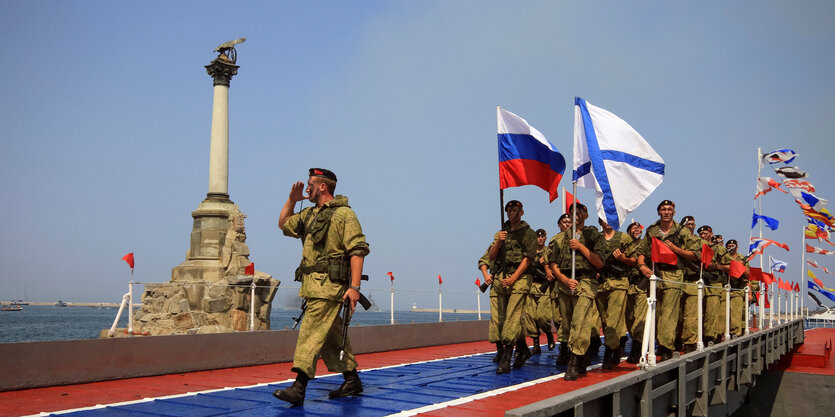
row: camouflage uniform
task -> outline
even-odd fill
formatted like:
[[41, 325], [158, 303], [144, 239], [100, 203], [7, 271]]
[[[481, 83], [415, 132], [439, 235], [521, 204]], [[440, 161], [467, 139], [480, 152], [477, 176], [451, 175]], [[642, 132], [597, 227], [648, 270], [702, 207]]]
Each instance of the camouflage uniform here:
[[[531, 275], [527, 271], [520, 276], [511, 287], [506, 288], [500, 284], [502, 280], [513, 275], [524, 258], [528, 258], [530, 262], [534, 262], [536, 255], [537, 238], [535, 233], [525, 221], [521, 221], [520, 228], [507, 231], [507, 237], [497, 256], [493, 261], [497, 270], [493, 277], [494, 281], [493, 290], [491, 290], [491, 305], [492, 303], [492, 291], [496, 291], [499, 311], [505, 310], [504, 318], [500, 314], [498, 326], [500, 340], [505, 346], [515, 344], [523, 335], [523, 313], [531, 286]], [[510, 223], [508, 220], [505, 224], [505, 230], [510, 229]], [[498, 232], [493, 239], [498, 240]]]
[[[737, 278], [733, 278], [723, 272], [724, 275], [729, 277], [731, 288], [730, 301], [731, 299], [730, 318], [730, 334], [740, 336], [744, 334], [745, 318], [745, 310], [746, 306], [744, 289], [748, 286], [748, 278], [744, 276]], [[732, 260], [740, 261], [748, 268], [748, 259], [744, 259], [738, 253], [734, 255], [728, 255], [728, 263]]]
[[[539, 263], [539, 259], [547, 252], [547, 246], [545, 249], [536, 251], [536, 257], [529, 269], [531, 275], [532, 283], [525, 309], [525, 330], [528, 336], [534, 337], [538, 336], [540, 329], [550, 328], [550, 321], [552, 317], [551, 307], [550, 290], [543, 266]], [[544, 285], [546, 292], [540, 291]], [[535, 271], [540, 270], [541, 274]]]
[[[569, 338], [571, 317], [573, 311], [574, 301], [569, 287], [555, 277], [555, 281], [553, 286], [551, 292], [555, 305], [555, 324], [558, 324], [557, 329], [557, 340], [562, 343], [567, 343]], [[553, 250], [556, 246], [557, 237], [560, 235], [556, 233], [549, 241], [547, 246], [548, 262], [548, 267], [551, 268], [551, 259], [553, 255]]]
[[[657, 286], [660, 302], [660, 306], [657, 311], [657, 340], [659, 345], [671, 351], [675, 349], [676, 330], [681, 312], [681, 301], [682, 285], [677, 283], [683, 282], [685, 266], [680, 258], [675, 266], [657, 262], [653, 267], [655, 275], [666, 281], [660, 281]], [[645, 263], [650, 267], [652, 237], [657, 238], [663, 242], [668, 240], [683, 250], [699, 253], [698, 241], [690, 231], [676, 222], [672, 222], [667, 234], [662, 233], [660, 227], [660, 220], [646, 229], [646, 233], [641, 243], [641, 252], [646, 258]]]
[[[639, 286], [644, 277], [637, 268], [630, 268], [628, 275], [629, 284], [627, 292], [625, 315], [625, 323], [633, 342], [642, 340], [648, 307], [646, 290], [640, 288]], [[639, 247], [641, 240], [637, 239], [629, 243], [622, 251], [626, 257], [633, 258], [637, 258]]]
[[[597, 270], [591, 264], [582, 254], [577, 253], [575, 257], [575, 278], [578, 282], [573, 296], [569, 295], [569, 301], [561, 312], [563, 323], [560, 328], [560, 338], [563, 338], [563, 329], [570, 322], [570, 330], [568, 336], [568, 345], [571, 352], [579, 356], [585, 354], [588, 349], [592, 335], [600, 335], [597, 326], [599, 319], [598, 311], [594, 301], [598, 290]], [[569, 243], [571, 236], [570, 229], [556, 235], [549, 245], [550, 257], [550, 264], [557, 266], [564, 275], [571, 278], [572, 259]], [[591, 226], [586, 226], [577, 231], [580, 243], [587, 247], [592, 252], [604, 259], [604, 240], [598, 230]], [[570, 294], [568, 287], [563, 284], [566, 291]]]
[[619, 231], [615, 231], [613, 236], [609, 240], [605, 240], [605, 235], [601, 234], [604, 248], [604, 256], [600, 257], [604, 260], [604, 267], [600, 273], [601, 281], [596, 298], [596, 302], [604, 327], [605, 345], [612, 349], [617, 349], [620, 345], [619, 338], [626, 335], [625, 313], [626, 303], [626, 294], [629, 286], [629, 282], [627, 277], [630, 267], [615, 259], [612, 254], [617, 248], [622, 251], [633, 241], [628, 235]]
[[316, 363], [321, 356], [329, 371], [342, 373], [355, 370], [357, 366], [354, 356], [351, 352], [350, 343], [346, 343], [345, 354], [340, 362], [338, 355], [341, 342], [343, 321], [338, 315], [343, 303], [343, 297], [350, 284], [350, 256], [365, 256], [370, 252], [357, 217], [348, 204], [347, 197], [338, 195], [320, 207], [309, 207], [289, 217], [283, 225], [283, 233], [288, 236], [302, 239], [303, 248], [301, 265], [296, 272], [296, 279], [301, 281], [299, 296], [307, 299], [307, 308], [301, 324], [294, 356], [293, 371], [306, 374], [310, 378], [315, 377]]
[[[726, 282], [726, 274], [718, 270], [710, 271], [705, 270], [703, 273], [704, 281], [706, 286], [705, 291], [704, 336], [716, 340], [724, 333], [724, 321], [725, 303], [722, 301], [725, 297], [724, 285]], [[713, 263], [720, 265], [727, 265], [730, 261], [726, 249], [721, 245], [715, 244], [710, 246], [714, 252]]]
[[[488, 329], [488, 341], [492, 343], [501, 342], [499, 323], [504, 321], [505, 309], [504, 299], [500, 299], [497, 288], [495, 288], [501, 285], [494, 280], [489, 292], [490, 308], [491, 315], [490, 322]], [[478, 269], [480, 270], [482, 266], [487, 266], [490, 273], [494, 275], [493, 264], [489, 259], [489, 253], [490, 247], [488, 247], [484, 254], [478, 261]]]

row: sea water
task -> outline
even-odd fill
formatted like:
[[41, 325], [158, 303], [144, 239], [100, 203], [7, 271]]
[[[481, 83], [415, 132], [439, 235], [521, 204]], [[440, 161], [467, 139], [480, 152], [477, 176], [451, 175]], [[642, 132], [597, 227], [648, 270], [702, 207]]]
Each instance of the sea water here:
[[[0, 311], [0, 343], [60, 340], [91, 339], [97, 338], [102, 330], [111, 328], [119, 308], [88, 307], [74, 306], [67, 307], [23, 305], [23, 312]], [[391, 311], [363, 311], [359, 308], [352, 318], [351, 326], [366, 326], [391, 324]], [[438, 322], [438, 312], [425, 312], [395, 311], [394, 318], [396, 324]], [[293, 317], [298, 317], [300, 310], [286, 310], [273, 308], [271, 316], [271, 329], [278, 330], [293, 327]], [[443, 313], [443, 321], [458, 321], [477, 320], [477, 313]], [[127, 311], [124, 311], [117, 327], [127, 328]], [[482, 313], [482, 319], [489, 319], [489, 310]]]

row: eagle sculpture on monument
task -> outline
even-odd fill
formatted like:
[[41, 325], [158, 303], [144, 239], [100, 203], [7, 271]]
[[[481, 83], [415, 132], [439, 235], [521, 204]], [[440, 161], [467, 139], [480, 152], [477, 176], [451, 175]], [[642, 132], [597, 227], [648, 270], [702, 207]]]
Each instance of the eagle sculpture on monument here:
[[246, 37], [242, 37], [235, 40], [229, 41], [221, 44], [212, 52], [219, 52], [219, 57], [226, 57], [234, 64], [236, 61], [236, 53], [235, 46], [242, 43], [246, 41]]

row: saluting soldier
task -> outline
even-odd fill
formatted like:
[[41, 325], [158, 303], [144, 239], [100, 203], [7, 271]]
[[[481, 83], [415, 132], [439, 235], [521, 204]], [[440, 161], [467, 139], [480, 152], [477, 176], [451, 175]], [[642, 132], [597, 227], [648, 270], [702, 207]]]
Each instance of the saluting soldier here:
[[500, 339], [504, 346], [503, 353], [496, 372], [501, 374], [510, 372], [510, 363], [515, 345], [517, 353], [513, 366], [517, 368], [522, 366], [531, 355], [525, 339], [522, 318], [525, 304], [531, 285], [531, 277], [528, 269], [536, 259], [536, 234], [525, 221], [520, 219], [524, 213], [522, 203], [516, 200], [511, 200], [504, 206], [508, 219], [501, 230], [495, 234], [494, 239], [489, 251], [489, 259], [497, 265], [495, 277], [501, 284], [495, 287], [498, 293], [498, 303], [504, 305], [505, 316], [499, 318]]
[[605, 346], [602, 369], [608, 370], [620, 363], [626, 339], [625, 310], [626, 306], [626, 294], [629, 286], [628, 275], [630, 267], [622, 261], [623, 257], [623, 252], [632, 241], [628, 235], [622, 232], [614, 230], [602, 217], [598, 222], [602, 229], [602, 234], [604, 245], [604, 266], [600, 273], [600, 283], [596, 299], [597, 306], [603, 323]]
[[654, 266], [655, 273], [662, 281], [658, 283], [658, 287], [661, 301], [657, 321], [657, 337], [659, 348], [657, 353], [662, 361], [672, 358], [672, 353], [675, 348], [676, 330], [681, 312], [681, 285], [684, 267], [682, 259], [697, 262], [699, 250], [698, 242], [693, 235], [682, 226], [674, 221], [675, 205], [671, 200], [663, 200], [657, 207], [659, 220], [647, 228], [645, 236], [641, 244], [641, 252], [638, 261], [642, 274], [649, 278], [654, 272], [646, 264], [652, 261], [651, 257], [652, 237], [660, 240], [662, 244], [666, 244], [678, 258], [677, 265], [670, 265], [656, 262]]
[[[583, 226], [588, 214], [585, 205], [575, 203], [576, 209], [572, 205], [572, 210], [576, 210], [576, 236], [572, 236], [572, 230], [569, 229], [557, 235], [550, 245], [550, 265], [553, 274], [573, 292], [561, 313], [564, 324], [567, 320], [571, 323], [568, 338], [568, 347], [570, 354], [564, 379], [569, 381], [576, 380], [579, 375], [584, 375], [591, 355], [596, 354], [600, 344], [598, 324], [599, 318], [595, 300], [598, 289], [597, 272], [603, 265], [602, 256], [605, 249], [601, 233], [594, 226]], [[572, 261], [571, 250], [576, 250], [574, 266], [575, 279], [571, 279]]]
[[[334, 195], [337, 178], [333, 172], [322, 168], [310, 168], [306, 191], [308, 196], [303, 195], [304, 182], [297, 182], [292, 185], [288, 199], [281, 210], [278, 225], [285, 235], [303, 240], [302, 260], [294, 279], [301, 282], [299, 296], [306, 298], [306, 311], [302, 320], [294, 356], [292, 371], [298, 373], [295, 382], [285, 390], [276, 390], [273, 395], [296, 406], [303, 403], [308, 380], [315, 378], [316, 362], [321, 357], [329, 371], [343, 373], [344, 383], [337, 389], [329, 392], [329, 397], [342, 397], [361, 393], [363, 388], [356, 369], [358, 365], [347, 341], [343, 358], [339, 357], [344, 317], [338, 316], [345, 299], [350, 300], [352, 312], [358, 300], [364, 259], [369, 253], [369, 248], [356, 215], [349, 205], [347, 196]], [[293, 215], [295, 203], [307, 199], [315, 205]]]
[[646, 290], [648, 282], [638, 269], [638, 257], [643, 227], [640, 223], [634, 222], [627, 227], [627, 233], [632, 240], [622, 252], [622, 259], [618, 257], [620, 261], [631, 267], [628, 273], [629, 286], [627, 292], [625, 315], [625, 322], [632, 340], [631, 349], [627, 359], [628, 363], [637, 364], [640, 359], [644, 329], [648, 307]]

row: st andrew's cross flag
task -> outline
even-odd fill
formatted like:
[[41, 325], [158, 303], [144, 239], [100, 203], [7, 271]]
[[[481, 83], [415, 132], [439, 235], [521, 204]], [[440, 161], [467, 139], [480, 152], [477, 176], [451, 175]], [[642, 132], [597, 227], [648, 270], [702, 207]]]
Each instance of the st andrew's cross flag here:
[[617, 230], [625, 221], [627, 215], [638, 207], [660, 184], [663, 180], [665, 169], [664, 161], [637, 131], [617, 116], [601, 108], [592, 105], [581, 98], [575, 97], [575, 110], [573, 179], [579, 187], [595, 188], [598, 217], [605, 219], [608, 224]]

